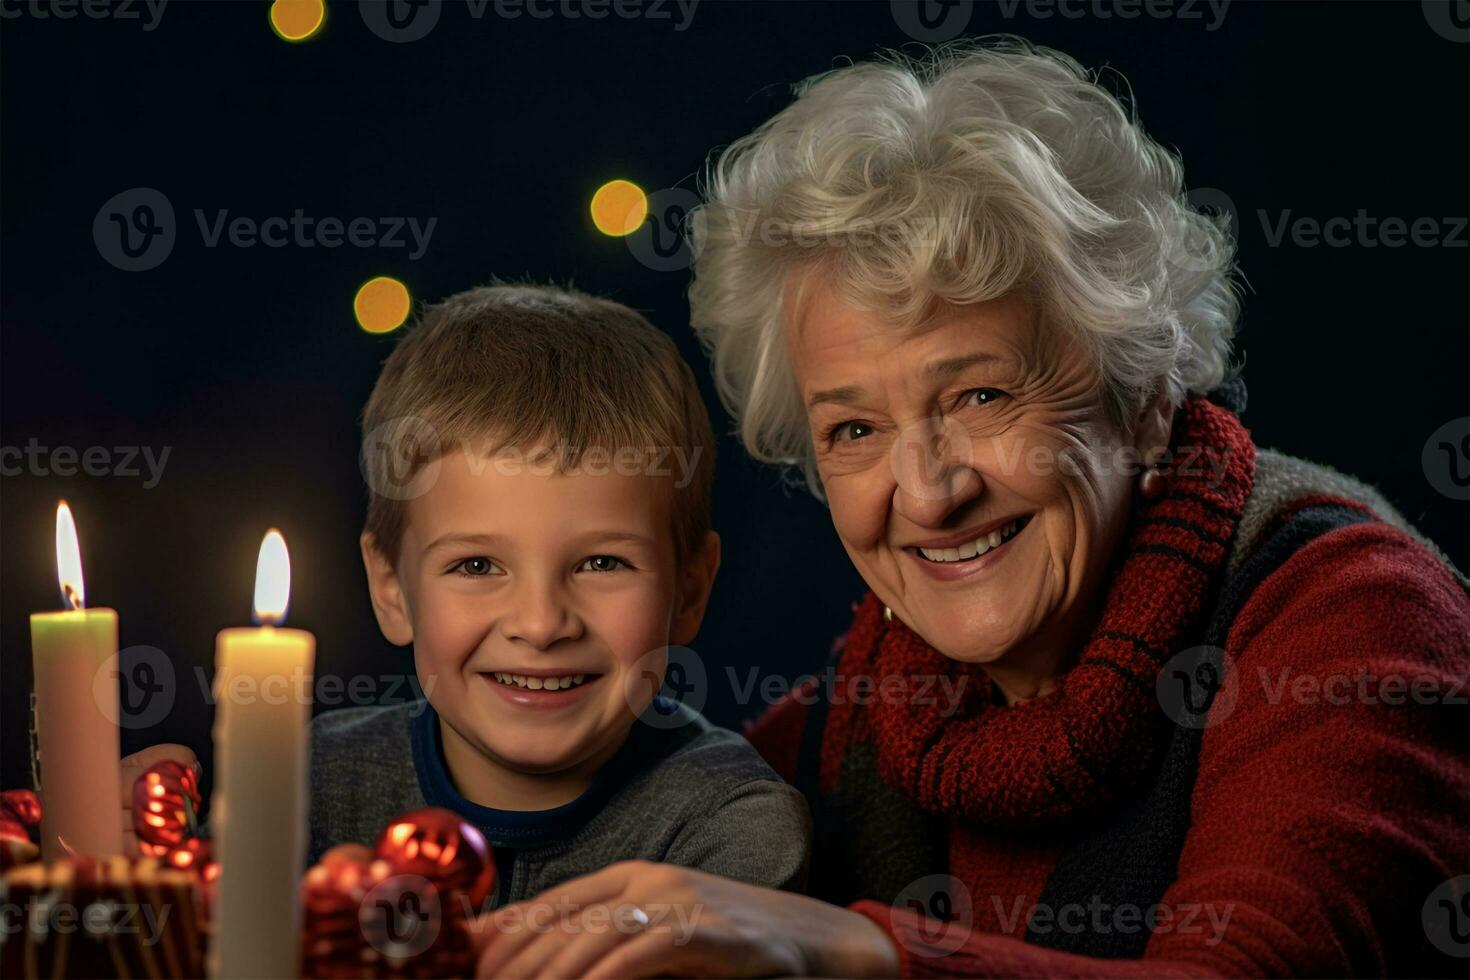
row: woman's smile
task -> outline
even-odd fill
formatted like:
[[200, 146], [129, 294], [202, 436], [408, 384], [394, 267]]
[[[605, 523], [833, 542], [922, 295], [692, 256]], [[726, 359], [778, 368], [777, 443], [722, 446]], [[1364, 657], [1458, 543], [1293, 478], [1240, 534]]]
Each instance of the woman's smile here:
[[912, 558], [924, 573], [939, 581], [952, 581], [978, 574], [993, 568], [1014, 550], [1008, 545], [1031, 523], [1031, 514], [1005, 520], [975, 532], [966, 532], [959, 543], [948, 546], [933, 546], [912, 545], [903, 547], [903, 551]]

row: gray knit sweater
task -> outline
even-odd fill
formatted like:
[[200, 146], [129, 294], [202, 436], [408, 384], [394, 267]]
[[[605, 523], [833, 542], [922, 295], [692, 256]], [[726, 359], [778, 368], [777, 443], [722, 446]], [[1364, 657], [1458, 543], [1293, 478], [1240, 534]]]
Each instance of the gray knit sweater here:
[[[635, 721], [627, 742], [577, 804], [556, 808], [562, 820], [484, 810], [459, 799], [447, 780], [437, 746], [437, 720], [424, 701], [392, 706], [351, 708], [324, 713], [312, 720], [310, 862], [334, 844], [353, 841], [371, 845], [383, 828], [400, 812], [428, 805], [448, 805], [482, 828], [499, 856], [501, 882], [486, 909], [531, 897], [567, 880], [624, 860], [639, 859], [680, 865], [763, 886], [799, 891], [805, 889], [812, 830], [809, 809], [801, 793], [782, 781], [741, 736], [715, 726], [684, 704], [657, 726]], [[522, 815], [536, 825], [525, 831], [517, 828]], [[507, 819], [485, 821], [485, 815], [497, 813]], [[666, 712], [676, 706], [661, 699]]]

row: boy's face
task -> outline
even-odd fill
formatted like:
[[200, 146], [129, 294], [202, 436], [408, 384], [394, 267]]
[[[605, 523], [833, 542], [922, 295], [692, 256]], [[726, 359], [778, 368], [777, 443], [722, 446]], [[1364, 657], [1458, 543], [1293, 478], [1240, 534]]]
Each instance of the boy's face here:
[[651, 699], [662, 680], [667, 644], [688, 644], [697, 630], [718, 562], [718, 538], [711, 533], [705, 553], [677, 566], [672, 536], [670, 479], [606, 467], [592, 472], [557, 473], [552, 465], [467, 456], [458, 450], [443, 457], [431, 488], [408, 502], [408, 521], [395, 571], [363, 542], [375, 607], [385, 634], [394, 643], [414, 643], [417, 676], [442, 719], [465, 741], [498, 764], [523, 773], [555, 773], [589, 763], [599, 765], [620, 745], [635, 717]]

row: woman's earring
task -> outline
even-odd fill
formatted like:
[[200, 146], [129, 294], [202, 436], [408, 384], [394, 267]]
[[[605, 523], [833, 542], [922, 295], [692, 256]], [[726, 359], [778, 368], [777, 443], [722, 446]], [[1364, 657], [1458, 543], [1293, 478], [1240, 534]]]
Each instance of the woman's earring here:
[[1153, 500], [1163, 496], [1167, 489], [1167, 478], [1158, 466], [1154, 465], [1147, 468], [1140, 477], [1139, 486], [1140, 494], [1146, 499]]
[[892, 622], [893, 616], [891, 608], [886, 605], [883, 608], [883, 617], [886, 622]]

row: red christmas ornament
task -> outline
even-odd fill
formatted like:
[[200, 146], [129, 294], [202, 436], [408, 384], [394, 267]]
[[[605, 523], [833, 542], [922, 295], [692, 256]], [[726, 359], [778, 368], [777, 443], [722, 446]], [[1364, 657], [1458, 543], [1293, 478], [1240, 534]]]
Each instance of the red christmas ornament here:
[[[304, 976], [315, 978], [366, 976], [370, 957], [358, 924], [358, 908], [372, 884], [373, 871], [370, 863], [363, 861], [342, 861], [329, 865], [319, 864], [310, 869], [302, 879], [303, 937], [302, 951]], [[380, 865], [379, 871], [387, 873], [387, 865]]]
[[211, 841], [191, 836], [176, 847], [168, 849], [162, 859], [164, 864], [177, 870], [195, 872], [202, 878], [207, 867], [216, 865], [211, 860]]
[[41, 805], [35, 793], [27, 788], [0, 792], [0, 872], [14, 866], [35, 860], [39, 854], [39, 848], [32, 839], [31, 830], [39, 826], [41, 815]]
[[480, 831], [457, 814], [443, 808], [426, 807], [401, 814], [386, 827], [377, 840], [375, 850], [377, 857], [388, 862], [397, 873], [421, 875], [446, 894], [462, 892], [471, 911], [478, 911], [494, 886], [496, 871], [491, 849]]
[[163, 857], [186, 842], [195, 832], [195, 817], [202, 803], [195, 772], [191, 767], [172, 760], [164, 760], [148, 768], [134, 782], [132, 807], [134, 827], [142, 854]]
[[427, 877], [397, 870], [383, 859], [369, 861], [345, 860], [315, 865], [302, 880], [303, 930], [303, 974], [308, 978], [421, 977], [466, 976], [473, 970], [473, 954], [466, 923], [460, 910]]

